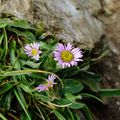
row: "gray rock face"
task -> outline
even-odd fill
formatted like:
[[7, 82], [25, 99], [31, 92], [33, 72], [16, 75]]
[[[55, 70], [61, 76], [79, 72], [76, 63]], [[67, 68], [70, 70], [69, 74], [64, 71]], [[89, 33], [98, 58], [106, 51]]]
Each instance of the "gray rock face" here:
[[26, 19], [32, 19], [33, 14], [32, 16], [31, 11], [32, 13], [31, 6], [31, 0], [0, 0], [0, 13], [2, 13], [3, 12], [12, 14], [19, 18], [24, 19], [28, 18]]
[[52, 0], [1, 0], [0, 3], [2, 7], [1, 6], [0, 12], [7, 12], [13, 14], [18, 17], [21, 18], [27, 19], [30, 21], [34, 22], [39, 21], [43, 23], [48, 28], [46, 29], [52, 33], [55, 33], [57, 37], [65, 42], [69, 42], [73, 43], [78, 46], [84, 48], [93, 48], [95, 43], [100, 40], [100, 38], [104, 33], [102, 23], [94, 17], [92, 15], [97, 12], [100, 8], [100, 5], [99, 0]]

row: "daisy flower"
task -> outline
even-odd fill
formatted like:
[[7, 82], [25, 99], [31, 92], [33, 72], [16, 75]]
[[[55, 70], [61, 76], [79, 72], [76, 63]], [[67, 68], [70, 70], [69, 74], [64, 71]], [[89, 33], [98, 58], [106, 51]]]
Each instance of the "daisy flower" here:
[[82, 52], [79, 48], [75, 48], [69, 43], [66, 45], [59, 43], [58, 44], [54, 52], [53, 51], [54, 55], [54, 58], [57, 62], [58, 60], [58, 65], [62, 66], [62, 68], [71, 67], [72, 66], [76, 66], [77, 65], [79, 61], [83, 61], [82, 58], [83, 57]]
[[37, 88], [36, 86], [36, 90], [40, 91], [39, 92], [43, 91], [47, 91], [51, 88], [53, 88], [53, 85], [56, 84], [58, 84], [53, 81], [57, 78], [56, 77], [55, 75], [49, 75], [47, 81], [46, 79], [46, 84], [40, 84]]
[[27, 44], [24, 48], [24, 50], [27, 55], [33, 59], [36, 59], [34, 60], [38, 61], [40, 57], [39, 55], [43, 52], [39, 50], [40, 44], [36, 42], [33, 43], [29, 44]]

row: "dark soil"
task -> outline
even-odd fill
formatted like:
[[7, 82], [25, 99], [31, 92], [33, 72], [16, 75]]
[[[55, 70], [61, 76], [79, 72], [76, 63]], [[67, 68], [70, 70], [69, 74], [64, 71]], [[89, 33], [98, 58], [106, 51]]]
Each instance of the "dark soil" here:
[[[120, 55], [117, 55], [111, 51], [108, 44], [107, 44], [109, 39], [108, 39], [104, 36], [101, 41], [101, 42], [96, 45], [96, 48], [95, 48], [93, 53], [98, 52], [105, 48], [105, 49], [109, 50], [109, 52], [106, 57], [103, 58], [103, 59], [93, 66], [95, 71], [100, 74], [101, 74], [102, 78], [101, 85], [100, 87], [102, 88], [109, 89], [116, 88], [120, 88], [120, 67], [119, 69], [120, 63]], [[89, 107], [94, 114], [95, 118], [95, 120], [120, 120], [120, 97], [105, 97], [103, 98], [104, 104], [101, 103], [93, 100], [87, 101]]]
[[[111, 55], [107, 57], [101, 62], [99, 64], [97, 68], [98, 68], [98, 70], [102, 75], [103, 76], [102, 87], [107, 89], [108, 88], [120, 88], [120, 74], [117, 68], [118, 68], [118, 63], [119, 65], [120, 60], [118, 60], [118, 56], [117, 56], [113, 54], [111, 54]], [[99, 103], [97, 105], [96, 102], [92, 108], [95, 114], [98, 119], [99, 120], [120, 120], [120, 97], [113, 97], [109, 98], [105, 98], [105, 104], [103, 105]]]
[[[104, 24], [105, 25], [106, 39], [105, 38], [107, 44], [110, 51], [107, 57], [98, 64], [97, 67], [96, 66], [98, 72], [101, 73], [102, 77], [103, 77], [102, 86], [104, 88], [120, 88], [120, 0], [111, 0], [114, 1], [114, 6], [112, 10], [114, 9], [115, 10], [110, 12], [112, 13], [108, 15], [108, 14], [104, 12], [103, 14], [99, 15], [98, 14], [98, 19], [100, 19]], [[120, 97], [114, 97], [110, 98], [106, 98], [105, 101], [105, 105], [97, 104], [95, 103], [93, 107], [92, 108], [97, 118], [97, 120], [120, 120]]]

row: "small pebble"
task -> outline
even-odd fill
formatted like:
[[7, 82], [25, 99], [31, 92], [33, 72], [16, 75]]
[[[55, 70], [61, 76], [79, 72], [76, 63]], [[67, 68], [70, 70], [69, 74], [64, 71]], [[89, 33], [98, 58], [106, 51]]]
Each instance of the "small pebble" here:
[[[116, 101], [116, 104], [119, 106], [120, 106], [120, 101]], [[120, 107], [119, 107], [119, 108], [120, 108]]]
[[115, 85], [118, 87], [120, 84], [117, 82], [115, 82]]
[[118, 70], [120, 71], [120, 63], [118, 66]]

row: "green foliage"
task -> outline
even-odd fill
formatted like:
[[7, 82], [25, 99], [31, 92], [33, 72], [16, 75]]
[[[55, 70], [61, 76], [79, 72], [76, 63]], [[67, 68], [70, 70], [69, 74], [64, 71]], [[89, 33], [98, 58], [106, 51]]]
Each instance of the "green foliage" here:
[[[55, 119], [64, 120], [80, 120], [80, 116], [78, 116], [76, 110], [80, 110], [85, 116], [87, 120], [93, 120], [93, 116], [90, 110], [84, 102], [84, 98], [87, 99], [91, 98], [96, 100], [100, 102], [103, 102], [99, 96], [116, 96], [120, 95], [120, 90], [118, 89], [112, 90], [108, 90], [100, 89], [99, 84], [101, 80], [101, 75], [91, 72], [91, 65], [92, 59], [91, 61], [90, 55], [83, 59], [85, 60], [75, 67], [67, 68], [63, 69], [57, 66], [57, 65], [53, 58], [53, 51], [57, 43], [55, 36], [50, 36], [42, 37], [45, 31], [39, 26], [35, 27], [28, 22], [24, 20], [19, 20], [15, 18], [0, 18], [0, 113], [0, 119], [5, 120], [9, 119], [26, 120], [32, 120], [32, 119], [36, 120], [40, 119], [45, 120], [57, 120]], [[24, 47], [27, 43], [38, 42], [40, 43], [40, 48], [43, 52], [41, 56], [39, 61], [31, 60], [24, 52]], [[43, 84], [43, 82], [49, 74], [53, 74], [57, 76], [57, 85], [52, 89], [48, 91], [42, 92], [37, 91], [36, 88], [39, 84]]]
[[119, 97], [120, 95], [120, 89], [100, 89], [99, 93], [101, 97], [102, 96], [105, 97], [103, 96], [108, 97], [116, 97], [114, 96]]

